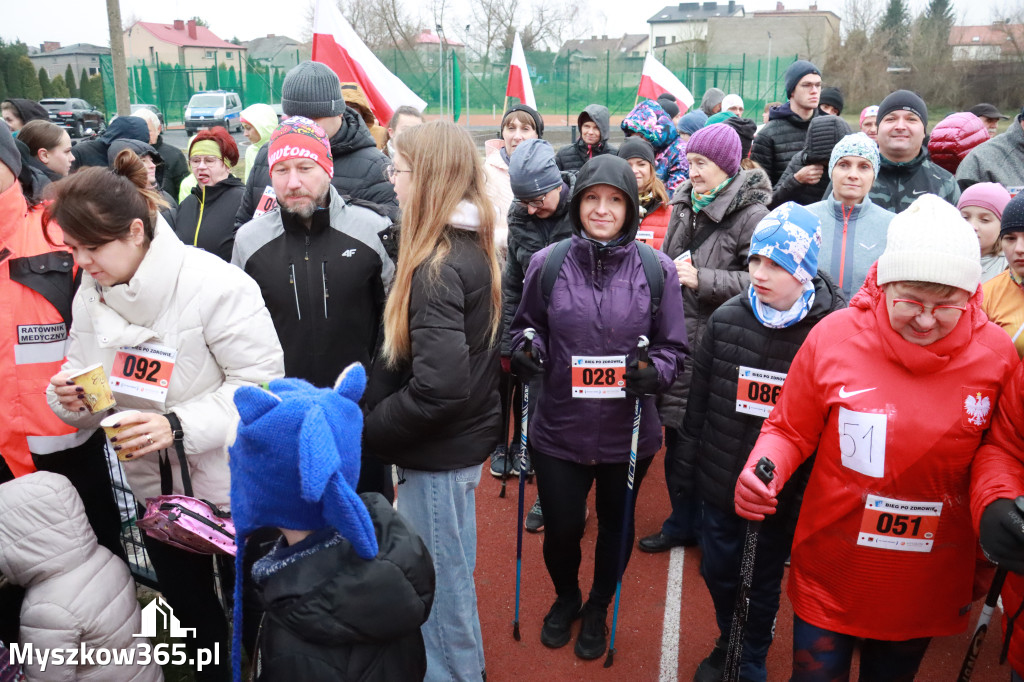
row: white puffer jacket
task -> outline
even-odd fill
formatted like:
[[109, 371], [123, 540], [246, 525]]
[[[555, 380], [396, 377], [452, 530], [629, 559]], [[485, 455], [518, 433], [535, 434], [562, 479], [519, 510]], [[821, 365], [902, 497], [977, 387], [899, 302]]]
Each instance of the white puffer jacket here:
[[[86, 517], [84, 507], [76, 491], [64, 476], [48, 472], [36, 472], [0, 485], [0, 571], [12, 582], [27, 588], [22, 604], [19, 643], [51, 655], [54, 649], [119, 650], [137, 649], [150, 644], [149, 639], [132, 637], [141, 629], [141, 618], [135, 584], [125, 563], [98, 543]], [[153, 662], [148, 665], [46, 665], [44, 670], [35, 660], [24, 667], [29, 681], [68, 680], [114, 682], [147, 682], [163, 680], [161, 668]]]
[[[118, 411], [130, 409], [165, 414], [173, 411], [181, 421], [194, 496], [228, 508], [230, 482], [226, 444], [236, 429], [237, 415], [232, 395], [240, 385], [255, 384], [284, 376], [283, 355], [276, 331], [257, 284], [243, 271], [202, 250], [184, 245], [161, 217], [149, 249], [130, 282], [110, 287], [100, 286], [87, 272], [74, 299], [69, 351], [63, 369], [80, 369], [101, 361], [109, 378], [117, 349], [147, 343], [174, 348], [177, 354], [165, 402], [114, 392]], [[139, 502], [160, 494], [159, 452], [124, 462], [124, 468], [134, 495]], [[95, 428], [106, 414], [72, 413], [62, 408], [51, 385], [48, 389], [49, 406], [66, 423], [82, 428]], [[183, 494], [176, 453], [170, 450], [175, 494]]]

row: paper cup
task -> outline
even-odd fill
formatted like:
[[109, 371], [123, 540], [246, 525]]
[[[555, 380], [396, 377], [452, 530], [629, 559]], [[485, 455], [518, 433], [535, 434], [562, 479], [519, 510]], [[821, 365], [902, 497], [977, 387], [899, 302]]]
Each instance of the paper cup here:
[[[139, 413], [138, 411], [130, 410], [116, 413], [103, 419], [100, 423], [109, 441], [122, 432], [135, 424], [126, 424], [115, 427], [122, 419]], [[122, 444], [122, 449], [116, 452], [118, 459], [124, 461], [131, 459], [132, 457], [131, 453], [139, 449], [144, 446], [134, 447], [126, 450]]]
[[84, 399], [93, 414], [98, 413], [116, 406], [116, 402], [110, 389], [102, 363], [96, 363], [71, 375], [70, 379], [77, 385], [84, 388]]

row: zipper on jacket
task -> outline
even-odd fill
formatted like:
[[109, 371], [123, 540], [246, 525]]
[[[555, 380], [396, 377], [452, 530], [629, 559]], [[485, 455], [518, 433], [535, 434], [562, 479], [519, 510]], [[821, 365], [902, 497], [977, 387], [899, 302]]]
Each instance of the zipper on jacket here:
[[298, 319], [301, 320], [301, 312], [299, 302], [299, 297], [297, 287], [294, 264], [289, 264], [290, 276], [289, 280], [293, 288]]
[[308, 262], [309, 261], [309, 257], [310, 237], [308, 233], [305, 236], [305, 253], [304, 260]]
[[200, 209], [197, 223], [194, 234], [193, 246], [198, 246], [198, 237], [201, 226], [205, 204], [205, 184], [201, 189], [202, 196], [200, 199]]
[[324, 316], [326, 320], [328, 317], [328, 301], [329, 295], [327, 282], [326, 269], [327, 260], [324, 260], [321, 267], [323, 290]]
[[844, 203], [841, 208], [843, 219], [843, 228], [842, 241], [841, 258], [839, 268], [839, 285], [841, 289], [844, 285], [844, 278], [847, 244], [847, 233], [849, 220], [852, 216], [855, 207], [849, 207], [849, 213], [847, 213], [847, 208]]

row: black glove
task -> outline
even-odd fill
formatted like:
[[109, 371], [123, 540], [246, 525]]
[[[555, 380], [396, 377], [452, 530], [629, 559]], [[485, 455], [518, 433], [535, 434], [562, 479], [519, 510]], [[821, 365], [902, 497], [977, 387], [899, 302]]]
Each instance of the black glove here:
[[544, 368], [542, 364], [522, 350], [516, 350], [511, 357], [511, 367], [514, 374], [522, 381], [527, 383], [534, 377], [544, 373]]
[[634, 360], [628, 367], [624, 375], [625, 383], [625, 390], [628, 395], [635, 397], [639, 397], [656, 393], [659, 387], [659, 375], [656, 368], [653, 364], [649, 364], [643, 369], [639, 368], [638, 362]]
[[984, 510], [980, 524], [980, 540], [984, 553], [989, 560], [1015, 573], [1024, 574], [1024, 515], [1014, 500], [1003, 498], [994, 501]]

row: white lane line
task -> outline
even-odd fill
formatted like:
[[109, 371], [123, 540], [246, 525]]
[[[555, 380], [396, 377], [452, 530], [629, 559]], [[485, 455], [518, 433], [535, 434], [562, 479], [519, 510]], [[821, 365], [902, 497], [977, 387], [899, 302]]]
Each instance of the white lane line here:
[[664, 617], [662, 638], [659, 682], [677, 682], [678, 676], [678, 657], [679, 653], [681, 602], [684, 559], [684, 547], [674, 547], [671, 551], [667, 579]]

